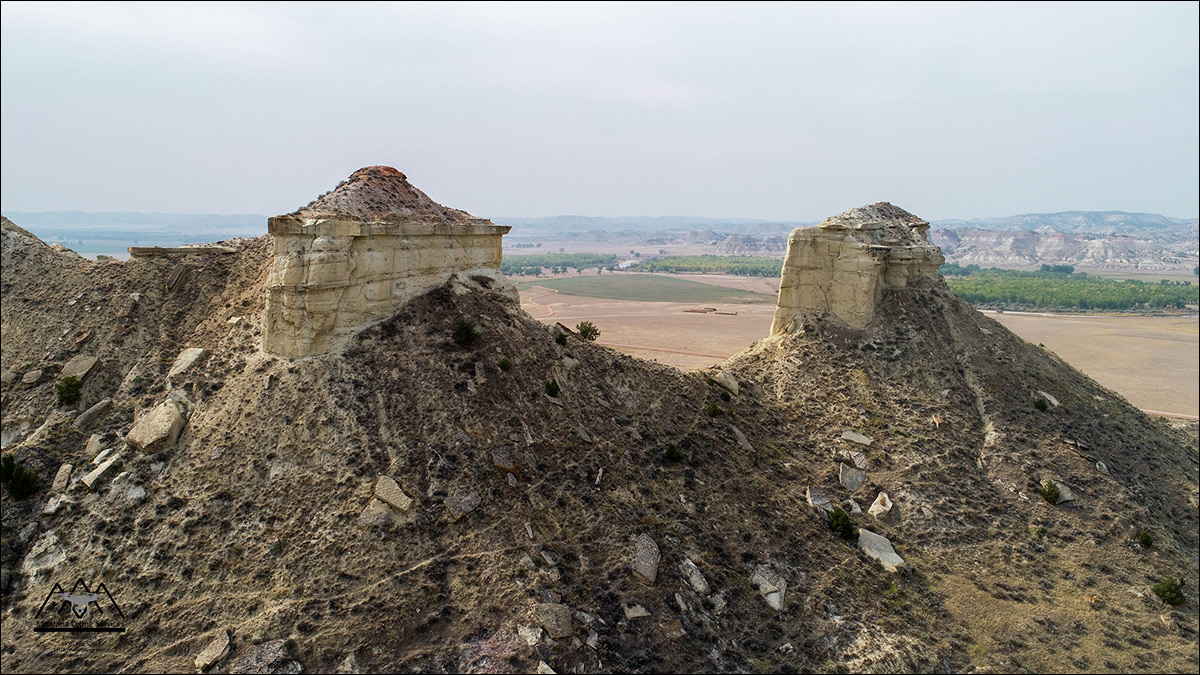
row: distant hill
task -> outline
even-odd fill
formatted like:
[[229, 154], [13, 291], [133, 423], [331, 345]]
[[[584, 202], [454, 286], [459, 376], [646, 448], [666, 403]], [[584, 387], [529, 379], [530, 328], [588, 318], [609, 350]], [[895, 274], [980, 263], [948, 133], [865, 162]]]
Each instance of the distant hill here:
[[1067, 211], [1056, 213], [1036, 213], [994, 218], [965, 220], [955, 219], [933, 221], [934, 228], [959, 229], [973, 229], [995, 231], [1017, 231], [1068, 234], [1088, 234], [1151, 237], [1165, 236], [1171, 238], [1186, 236], [1196, 237], [1198, 221], [1196, 217], [1180, 219], [1155, 214], [1114, 211]]

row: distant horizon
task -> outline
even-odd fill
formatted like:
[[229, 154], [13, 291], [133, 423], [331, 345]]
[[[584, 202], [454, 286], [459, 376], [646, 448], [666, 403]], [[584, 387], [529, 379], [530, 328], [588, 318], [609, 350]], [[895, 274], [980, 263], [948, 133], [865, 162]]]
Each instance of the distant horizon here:
[[[766, 218], [751, 216], [711, 216], [668, 214], [660, 215], [630, 215], [600, 216], [577, 213], [561, 213], [550, 215], [496, 215], [478, 216], [489, 219], [512, 220], [532, 220], [558, 218], [578, 218], [611, 220], [634, 219], [664, 219], [753, 222], [765, 223], [819, 222], [838, 213], [832, 213], [820, 218]], [[180, 211], [138, 211], [124, 210], [102, 211], [88, 211], [76, 209], [50, 210], [2, 210], [0, 214], [13, 219], [8, 214], [36, 215], [73, 214], [103, 216], [132, 215], [141, 216], [166, 216], [179, 217], [196, 216], [230, 218], [270, 218], [276, 216], [250, 212], [228, 213]], [[929, 222], [954, 221], [963, 221], [967, 222], [1040, 215], [1046, 216], [1073, 213], [1117, 214], [1157, 216], [1184, 223], [1195, 220], [1200, 221], [1200, 214], [1181, 217], [1154, 211], [1131, 211], [1116, 209], [1065, 209], [1067, 210], [1041, 212], [1031, 211], [1002, 215], [932, 218]], [[924, 218], [919, 212], [913, 214]], [[847, 207], [841, 213], [854, 207]]]

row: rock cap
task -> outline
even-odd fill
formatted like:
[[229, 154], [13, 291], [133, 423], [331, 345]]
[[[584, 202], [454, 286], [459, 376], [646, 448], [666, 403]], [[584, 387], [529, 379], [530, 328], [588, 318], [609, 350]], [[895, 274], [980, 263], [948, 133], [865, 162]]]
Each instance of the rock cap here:
[[398, 219], [433, 221], [451, 225], [469, 225], [481, 221], [468, 213], [439, 204], [408, 182], [404, 173], [390, 166], [369, 166], [357, 170], [331, 190], [291, 214], [304, 218], [311, 218], [319, 216], [339, 215], [366, 222], [385, 222]]

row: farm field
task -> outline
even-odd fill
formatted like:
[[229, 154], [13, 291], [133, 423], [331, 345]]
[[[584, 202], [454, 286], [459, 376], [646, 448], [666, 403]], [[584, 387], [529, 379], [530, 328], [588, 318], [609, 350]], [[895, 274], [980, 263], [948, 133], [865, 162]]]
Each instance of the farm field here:
[[[720, 275], [605, 274], [600, 276], [566, 277], [519, 284], [523, 306], [531, 315], [549, 324], [557, 322], [573, 327], [582, 320], [593, 321], [601, 330], [600, 343], [629, 354], [688, 370], [713, 366], [768, 334], [774, 308], [774, 280]], [[1193, 416], [1200, 415], [1200, 320], [1194, 317], [1090, 316], [1049, 316], [1008, 312], [990, 315], [1022, 338], [1047, 348], [1140, 408]], [[693, 313], [684, 310], [713, 307], [721, 313]]]
[[775, 303], [775, 297], [735, 288], [705, 284], [671, 275], [616, 273], [608, 273], [596, 276], [561, 276], [543, 281], [518, 283], [519, 288], [529, 284], [566, 294], [615, 300], [693, 303]]

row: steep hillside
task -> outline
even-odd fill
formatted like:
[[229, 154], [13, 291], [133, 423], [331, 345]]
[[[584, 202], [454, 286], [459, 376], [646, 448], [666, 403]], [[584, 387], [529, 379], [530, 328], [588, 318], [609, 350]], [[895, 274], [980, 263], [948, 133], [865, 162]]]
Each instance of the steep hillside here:
[[[458, 277], [408, 303], [396, 316], [354, 337], [346, 351], [290, 361], [261, 353], [258, 329], [270, 256], [267, 238], [229, 242], [232, 254], [95, 263], [52, 249], [5, 221], [3, 235], [3, 426], [7, 451], [37, 474], [41, 489], [23, 500], [3, 494], [3, 671], [193, 671], [204, 647], [229, 637], [230, 647], [209, 670], [528, 672], [543, 664], [557, 671], [772, 671], [1197, 670], [1197, 480], [1195, 435], [1151, 420], [1053, 355], [1014, 336], [951, 295], [940, 280], [883, 293], [876, 320], [861, 332], [818, 316], [750, 347], [715, 373], [686, 372], [628, 357], [541, 326], [485, 278]], [[103, 581], [125, 614], [125, 633], [86, 636], [33, 631], [39, 609], [54, 585]], [[892, 573], [853, 542], [834, 535], [811, 487], [846, 507], [855, 526], [889, 538], [905, 563]], [[187, 416], [178, 441], [150, 455], [126, 444], [139, 413], [166, 405]], [[61, 369], [80, 354], [98, 357], [77, 405], [59, 405], [53, 388]], [[1148, 589], [1164, 577], [1183, 577], [1186, 604], [1171, 610]], [[99, 448], [115, 448], [122, 462], [87, 486], [82, 480]], [[1038, 493], [1042, 479], [1055, 478], [1079, 499], [1052, 507]], [[168, 377], [177, 355], [187, 347], [206, 347], [212, 355]], [[113, 401], [93, 422], [75, 416], [105, 396]], [[895, 502], [886, 515], [865, 512], [882, 490]], [[77, 467], [64, 489], [51, 486], [63, 462]], [[1151, 549], [1135, 543], [1143, 530], [1154, 534]]]

